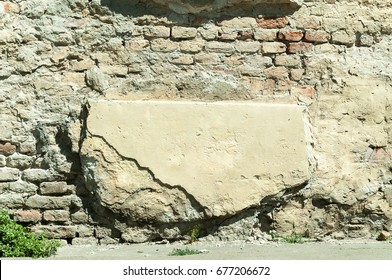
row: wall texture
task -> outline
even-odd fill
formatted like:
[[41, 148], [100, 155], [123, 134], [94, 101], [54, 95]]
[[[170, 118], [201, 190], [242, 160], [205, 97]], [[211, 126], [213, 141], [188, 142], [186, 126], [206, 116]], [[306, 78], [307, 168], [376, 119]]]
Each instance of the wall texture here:
[[[204, 239], [242, 239], [253, 240], [271, 238], [271, 234], [288, 235], [294, 232], [320, 239], [372, 237], [379, 230], [392, 231], [392, 174], [391, 155], [392, 133], [392, 1], [379, 0], [229, 1], [206, 0], [202, 1], [70, 0], [0, 1], [0, 208], [8, 208], [16, 220], [48, 235], [74, 244], [159, 241], [185, 238], [196, 224], [201, 226], [200, 233]], [[263, 197], [241, 210], [213, 215], [206, 215], [195, 200], [182, 188], [171, 188], [131, 160], [124, 161], [107, 142], [93, 153], [86, 148], [89, 140], [88, 118], [91, 104], [99, 100], [109, 103], [116, 100], [225, 101], [232, 100], [290, 105], [307, 108], [304, 120], [308, 142], [309, 178], [302, 182], [288, 185], [285, 190]], [[117, 185], [103, 184], [103, 173], [111, 176], [123, 167], [134, 183], [155, 190], [127, 197], [128, 212], [105, 200], [105, 190], [112, 188], [114, 197], [122, 193]], [[161, 218], [162, 214], [171, 213], [167, 219]]]

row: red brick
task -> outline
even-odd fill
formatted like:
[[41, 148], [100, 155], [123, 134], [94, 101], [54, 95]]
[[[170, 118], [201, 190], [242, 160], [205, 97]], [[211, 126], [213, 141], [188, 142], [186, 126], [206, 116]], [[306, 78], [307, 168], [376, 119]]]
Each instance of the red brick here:
[[267, 79], [265, 82], [263, 91], [263, 95], [273, 95], [274, 91], [275, 91], [275, 87], [276, 83], [275, 80], [271, 79]]
[[302, 53], [312, 51], [314, 46], [313, 45], [313, 44], [305, 42], [299, 42], [297, 43], [290, 43], [287, 49], [287, 52], [290, 53]]
[[36, 223], [41, 221], [42, 217], [41, 213], [39, 211], [35, 210], [21, 210], [16, 213], [15, 213], [14, 217], [15, 221], [20, 222], [27, 222]]
[[316, 92], [316, 91], [313, 87], [307, 86], [303, 86], [301, 87], [293, 87], [291, 90], [291, 94], [296, 96], [301, 95], [313, 96]]
[[305, 40], [311, 42], [320, 43], [324, 43], [329, 41], [330, 39], [330, 35], [328, 32], [321, 30], [306, 30], [305, 35]]
[[6, 156], [14, 154], [16, 151], [16, 146], [10, 143], [6, 142], [7, 143], [0, 143], [0, 154], [6, 155]]
[[301, 30], [285, 29], [286, 30], [281, 30], [278, 35], [278, 38], [281, 40], [288, 41], [292, 41], [296, 42], [300, 41], [303, 37], [303, 33]]
[[263, 18], [257, 19], [257, 23], [259, 27], [266, 28], [284, 28], [289, 22], [287, 18], [285, 17], [279, 17], [275, 18]]

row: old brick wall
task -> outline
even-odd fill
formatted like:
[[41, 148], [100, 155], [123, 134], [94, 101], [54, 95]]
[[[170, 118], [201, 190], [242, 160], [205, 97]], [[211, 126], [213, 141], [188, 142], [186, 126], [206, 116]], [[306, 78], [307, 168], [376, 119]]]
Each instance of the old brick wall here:
[[[219, 100], [245, 100], [270, 103], [307, 105], [308, 119], [311, 126], [312, 150], [309, 155], [309, 166], [312, 176], [307, 185], [277, 196], [273, 199], [262, 199], [259, 206], [232, 216], [175, 225], [184, 236], [194, 224], [205, 224], [202, 233], [208, 239], [264, 239], [274, 232], [284, 235], [296, 232], [319, 238], [371, 237], [377, 230], [392, 230], [391, 122], [392, 118], [391, 96], [392, 92], [392, 2], [381, 0], [307, 0], [299, 5], [286, 3], [251, 5], [251, 1], [217, 11], [204, 11], [199, 14], [177, 14], [167, 7], [147, 1], [105, 0], [29, 1], [0, 1], [0, 208], [8, 208], [16, 220], [31, 227], [35, 231], [43, 231], [50, 237], [63, 239], [75, 244], [120, 242], [127, 223], [100, 206], [99, 198], [86, 185], [79, 151], [85, 135], [88, 99], [144, 100], [149, 99], [214, 101]], [[153, 230], [149, 226], [137, 234], [145, 237], [130, 240], [158, 240], [164, 238], [161, 229]]]

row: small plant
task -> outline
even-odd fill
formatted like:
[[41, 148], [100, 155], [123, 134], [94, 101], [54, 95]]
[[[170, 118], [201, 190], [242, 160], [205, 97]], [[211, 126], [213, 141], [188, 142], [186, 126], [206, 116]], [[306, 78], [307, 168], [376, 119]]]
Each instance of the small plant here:
[[18, 224], [10, 218], [7, 212], [1, 209], [0, 214], [0, 257], [33, 257], [31, 258], [48, 257], [55, 253], [60, 245], [59, 241], [50, 240], [45, 237], [43, 233], [39, 235], [29, 232], [22, 226]]
[[180, 249], [176, 248], [178, 249], [173, 249], [173, 251], [168, 255], [171, 256], [180, 256], [191, 255], [199, 254], [203, 253], [199, 250], [184, 248], [186, 249]]
[[190, 243], [193, 243], [197, 241], [199, 237], [200, 231], [200, 225], [197, 225], [193, 226], [193, 227], [190, 232]]
[[287, 242], [288, 243], [304, 243], [303, 237], [305, 237], [301, 234], [293, 233], [291, 235], [282, 237], [283, 241]]

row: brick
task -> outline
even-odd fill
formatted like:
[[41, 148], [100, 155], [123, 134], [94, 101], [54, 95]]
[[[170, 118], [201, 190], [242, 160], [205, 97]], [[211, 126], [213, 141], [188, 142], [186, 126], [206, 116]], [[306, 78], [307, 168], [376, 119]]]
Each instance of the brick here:
[[290, 72], [290, 78], [294, 81], [299, 81], [301, 80], [303, 75], [305, 71], [304, 69], [292, 69]]
[[238, 36], [237, 39], [242, 40], [250, 40], [254, 38], [254, 33], [252, 29], [244, 29], [246, 30], [241, 30], [238, 32]]
[[236, 41], [235, 47], [238, 52], [245, 53], [255, 53], [259, 51], [261, 47], [260, 43], [259, 42], [249, 41], [238, 41], [237, 43]]
[[300, 41], [303, 37], [304, 36], [302, 31], [300, 30], [288, 29], [284, 29], [279, 31], [278, 36], [279, 39], [285, 41], [292, 41], [296, 42]]
[[288, 25], [289, 22], [287, 18], [285, 17], [278, 17], [274, 18], [261, 18], [256, 20], [259, 27], [266, 28], [283, 28]]
[[219, 39], [225, 41], [235, 41], [237, 39], [238, 35], [238, 31], [236, 30], [224, 29], [219, 32]]
[[212, 27], [202, 27], [198, 29], [199, 34], [201, 35], [203, 39], [208, 40], [215, 40], [218, 36], [218, 26], [217, 28], [214, 24]]
[[54, 181], [62, 178], [63, 177], [49, 170], [39, 169], [27, 169], [23, 171], [22, 175], [22, 179], [29, 182], [35, 182]]
[[210, 52], [225, 53], [232, 53], [234, 52], [234, 48], [233, 44], [229, 43], [221, 42], [207, 42], [206, 45], [206, 50]]
[[65, 182], [63, 181], [59, 181], [61, 182], [44, 182], [40, 184], [39, 190], [39, 194], [44, 195], [65, 195], [75, 193], [76, 187], [73, 185], [69, 185]]
[[283, 79], [287, 79], [288, 77], [288, 72], [287, 68], [283, 67], [271, 67], [265, 70], [264, 71], [265, 76], [268, 78]]
[[301, 64], [301, 59], [299, 56], [295, 55], [289, 55], [284, 54], [280, 55], [277, 55], [275, 58], [275, 65], [278, 66], [294, 67], [302, 65]]
[[238, 67], [237, 68], [236, 70], [242, 75], [253, 77], [257, 77], [262, 75], [263, 71], [262, 69], [257, 68], [247, 65], [242, 65]]
[[20, 172], [18, 169], [10, 168], [0, 168], [0, 182], [10, 182], [19, 180], [20, 176]]
[[159, 38], [152, 41], [151, 42], [151, 48], [153, 51], [162, 52], [172, 52], [178, 49], [179, 46], [177, 42], [174, 42], [168, 39]]
[[1, 209], [4, 208], [20, 208], [24, 206], [25, 198], [24, 200], [24, 195], [19, 193], [2, 193], [4, 194], [0, 194], [0, 205]]
[[[273, 61], [271, 57], [256, 54], [252, 56], [247, 56], [245, 59], [245, 63], [252, 66], [257, 68], [264, 69], [268, 67], [273, 66]], [[240, 58], [242, 62], [243, 60], [242, 56], [241, 55]]]
[[73, 238], [76, 236], [77, 228], [76, 226], [63, 226], [50, 225], [46, 226], [35, 226], [31, 228], [32, 231], [39, 234], [44, 233], [47, 238], [55, 238], [60, 239]]
[[342, 45], [351, 46], [355, 43], [355, 35], [351, 35], [349, 34], [345, 31], [338, 31], [334, 33], [333, 32], [331, 42], [334, 44], [338, 44]]
[[4, 143], [0, 143], [0, 154], [8, 156], [14, 154], [16, 151], [16, 146], [8, 142]]
[[16, 153], [7, 158], [7, 166], [9, 167], [21, 169], [25, 169], [30, 168], [34, 160], [34, 158], [33, 157], [21, 154]]
[[262, 53], [265, 54], [273, 54], [282, 53], [286, 52], [286, 46], [284, 43], [278, 42], [264, 42], [261, 47], [262, 49]]
[[170, 28], [165, 26], [148, 26], [143, 29], [143, 33], [146, 38], [169, 38], [170, 36]]
[[77, 236], [82, 237], [93, 237], [94, 235], [94, 228], [92, 226], [84, 225], [78, 225], [77, 228]]
[[195, 62], [200, 64], [209, 65], [214, 65], [220, 63], [221, 60], [219, 55], [214, 53], [202, 53], [195, 55]]
[[35, 184], [26, 182], [25, 181], [17, 180], [19, 181], [12, 182], [8, 182], [8, 189], [13, 192], [18, 193], [31, 194], [35, 194], [38, 188]]
[[30, 197], [29, 197], [26, 202], [26, 206], [35, 209], [63, 209], [68, 208], [71, 204], [71, 198], [70, 196], [58, 197], [54, 197], [35, 195]]
[[298, 53], [302, 53], [309, 52], [313, 50], [314, 46], [313, 44], [306, 42], [300, 42], [296, 43], [289, 43], [287, 50], [287, 52], [291, 54]]
[[180, 48], [181, 52], [190, 53], [198, 53], [202, 51], [205, 45], [205, 41], [201, 40], [187, 40], [185, 41], [181, 41], [180, 44]]
[[324, 43], [329, 42], [330, 38], [330, 34], [328, 32], [321, 30], [306, 30], [305, 35], [305, 40], [310, 42], [319, 43]]
[[346, 28], [346, 21], [339, 18], [325, 18], [323, 19], [323, 23], [322, 25], [326, 32], [334, 32], [340, 30], [342, 30]]
[[43, 220], [49, 222], [66, 222], [70, 220], [70, 215], [69, 211], [65, 210], [48, 210], [43, 212]]
[[256, 29], [256, 31], [254, 33], [254, 38], [257, 40], [262, 41], [266, 41], [271, 42], [276, 40], [277, 39], [278, 29]]
[[171, 63], [175, 64], [176, 65], [190, 65], [194, 64], [194, 59], [192, 55], [177, 55], [171, 59]]
[[129, 40], [125, 41], [125, 48], [128, 48], [135, 51], [142, 51], [146, 49], [150, 46], [150, 42], [148, 40], [142, 39], [132, 39], [134, 40]]
[[187, 27], [173, 26], [171, 30], [171, 36], [176, 39], [192, 39], [196, 37], [197, 33], [197, 29], [192, 27]]
[[18, 222], [29, 223], [37, 223], [41, 221], [42, 219], [42, 215], [40, 211], [34, 210], [18, 210], [14, 215], [14, 220]]

